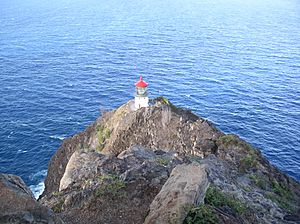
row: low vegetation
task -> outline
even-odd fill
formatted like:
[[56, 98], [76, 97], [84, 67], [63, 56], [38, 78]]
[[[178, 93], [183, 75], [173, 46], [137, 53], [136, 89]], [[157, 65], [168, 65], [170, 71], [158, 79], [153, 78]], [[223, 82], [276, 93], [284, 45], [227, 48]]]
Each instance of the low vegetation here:
[[254, 173], [249, 176], [252, 182], [258, 187], [263, 190], [265, 190], [265, 197], [268, 198], [277, 204], [280, 208], [289, 212], [295, 212], [295, 209], [293, 205], [293, 201], [294, 199], [293, 194], [288, 187], [283, 184], [284, 183], [279, 183], [277, 180], [273, 179], [273, 181], [271, 180], [266, 176], [262, 174], [256, 173]]
[[56, 197], [58, 196], [61, 196], [62, 194], [62, 192], [56, 191], [51, 194]]
[[161, 104], [168, 105], [171, 109], [175, 110], [178, 109], [175, 105], [171, 103], [168, 99], [162, 96], [155, 98], [155, 100], [153, 101], [160, 102]]
[[63, 211], [63, 207], [62, 209], [64, 202], [64, 200], [60, 200], [59, 202], [52, 207], [53, 212], [55, 213], [59, 213]]
[[264, 195], [268, 198], [274, 202], [281, 208], [291, 213], [297, 212], [296, 211], [296, 209], [293, 204], [294, 204], [293, 201], [294, 200], [293, 193], [289, 190], [287, 186], [286, 186], [282, 183], [277, 182], [279, 181], [273, 180], [271, 184], [271, 191], [268, 192]]
[[268, 177], [267, 177], [262, 174], [254, 173], [249, 176], [252, 182], [258, 187], [264, 190], [266, 190], [269, 184], [268, 181]]
[[109, 139], [111, 134], [111, 131], [103, 126], [104, 125], [98, 125], [96, 128], [97, 134], [99, 145], [98, 150], [101, 151], [104, 147], [107, 139]]
[[231, 145], [240, 147], [244, 149], [249, 153], [251, 154], [255, 154], [256, 150], [248, 143], [242, 140], [237, 136], [233, 134], [226, 134], [228, 135], [224, 135], [220, 137], [219, 136], [218, 143], [221, 144], [222, 144], [227, 147], [231, 146]]
[[248, 155], [247, 155], [240, 160], [239, 169], [241, 172], [245, 172], [256, 167], [257, 165], [257, 163], [256, 156], [250, 154]]
[[219, 222], [218, 218], [215, 214], [213, 210], [212, 206], [206, 205], [204, 204], [197, 207], [195, 207], [190, 210], [188, 215], [184, 222], [184, 224], [215, 224]]
[[216, 187], [212, 186], [210, 186], [207, 191], [206, 194], [204, 201], [205, 204], [201, 205], [197, 207], [191, 208], [186, 218], [184, 223], [187, 224], [198, 223], [196, 224], [209, 223], [207, 224], [214, 223], [219, 223], [219, 222], [218, 218], [215, 212], [215, 209], [221, 209], [225, 207], [230, 208], [232, 211], [238, 215], [242, 215], [246, 212], [247, 208], [246, 204], [240, 201], [240, 200], [236, 198], [232, 195], [228, 195], [222, 192], [221, 190]]
[[167, 166], [169, 164], [170, 160], [171, 159], [165, 158], [158, 158], [155, 160], [157, 164], [164, 166]]
[[238, 167], [240, 172], [246, 172], [252, 169], [257, 167], [258, 163], [258, 151], [254, 149], [251, 145], [246, 142], [242, 140], [237, 136], [232, 134], [231, 134], [220, 136], [217, 142], [218, 145], [222, 145], [225, 146], [225, 149], [230, 148], [228, 149], [232, 148], [235, 149], [240, 152], [240, 157]]
[[227, 206], [231, 208], [234, 212], [240, 215], [241, 215], [245, 212], [247, 208], [246, 204], [242, 202], [238, 199], [236, 198], [232, 195], [227, 195], [217, 188], [213, 186], [210, 186], [206, 192], [205, 203], [211, 205], [215, 207], [222, 207]]
[[119, 178], [119, 176], [110, 174], [107, 175], [99, 176], [98, 179], [100, 186], [97, 190], [96, 192], [96, 196], [101, 196], [105, 194], [110, 194], [114, 196], [120, 196], [122, 195], [120, 191], [122, 189], [126, 187], [126, 185], [124, 181]]

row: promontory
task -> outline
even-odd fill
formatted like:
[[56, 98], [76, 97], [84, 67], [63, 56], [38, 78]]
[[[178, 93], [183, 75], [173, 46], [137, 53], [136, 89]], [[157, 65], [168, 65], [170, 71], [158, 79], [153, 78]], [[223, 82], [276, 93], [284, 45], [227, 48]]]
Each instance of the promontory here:
[[265, 159], [260, 151], [234, 134], [225, 134], [208, 121], [187, 110], [179, 108], [162, 96], [149, 102], [149, 106], [133, 110], [131, 101], [112, 111], [105, 112], [84, 131], [65, 140], [50, 161], [45, 182], [45, 190], [37, 201], [21, 179], [13, 175], [0, 174], [0, 223], [55, 223], [78, 224], [125, 224], [222, 223], [300, 223], [300, 183], [283, 173]]

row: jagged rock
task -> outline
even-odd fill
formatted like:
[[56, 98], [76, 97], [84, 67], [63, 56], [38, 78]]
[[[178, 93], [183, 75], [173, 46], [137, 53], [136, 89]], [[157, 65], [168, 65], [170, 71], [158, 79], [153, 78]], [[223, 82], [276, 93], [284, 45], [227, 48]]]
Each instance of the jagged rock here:
[[190, 207], [196, 205], [203, 203], [205, 194], [209, 184], [207, 176], [205, 169], [205, 166], [194, 163], [187, 165], [184, 164], [176, 166], [173, 170], [169, 178], [153, 201], [150, 206], [150, 210], [149, 214], [146, 218], [144, 224], [160, 223], [171, 224], [182, 223], [186, 216]]
[[[237, 200], [242, 205], [247, 204], [246, 209], [239, 213], [229, 206], [222, 204], [216, 205], [206, 204], [218, 218], [220, 223], [296, 223], [299, 216], [300, 200], [300, 185], [293, 179], [284, 174], [271, 164], [261, 155], [260, 151], [255, 149], [235, 135], [226, 135], [217, 129], [209, 122], [193, 114], [189, 111], [177, 108], [164, 98], [159, 98], [149, 107], [131, 111], [132, 100], [112, 112], [107, 112], [83, 132], [65, 140], [60, 148], [51, 159], [45, 184], [45, 190], [39, 201], [51, 208], [62, 217], [66, 223], [143, 223], [152, 203], [151, 210], [147, 219], [149, 224], [155, 220], [153, 212], [154, 200], [167, 180], [174, 167], [181, 163], [187, 166], [193, 161], [202, 164], [206, 167], [209, 182], [224, 195], [230, 197], [232, 201]], [[178, 210], [179, 220], [183, 219], [187, 211]], [[191, 191], [193, 201], [200, 192]], [[170, 200], [175, 200], [177, 195], [171, 195]], [[199, 175], [199, 173], [187, 173], [187, 175]], [[160, 210], [167, 209], [167, 206], [161, 206]], [[161, 217], [169, 217], [167, 213]]]
[[[149, 149], [156, 150], [172, 151], [175, 150], [180, 154], [186, 153], [204, 156], [216, 149], [211, 145], [223, 134], [218, 130], [209, 122], [195, 115], [188, 111], [163, 103], [158, 99], [154, 105], [146, 108], [142, 108], [136, 111], [132, 111], [130, 105], [134, 102], [130, 101], [119, 108], [113, 111], [106, 113], [90, 126], [85, 131], [65, 140], [62, 145], [55, 154], [50, 161], [47, 176], [45, 182], [45, 190], [42, 196], [51, 195], [51, 193], [59, 190], [60, 182], [70, 158], [75, 151], [85, 149], [100, 151], [105, 154], [113, 154], [117, 155], [126, 150], [134, 146], [141, 146]], [[201, 146], [205, 147], [205, 151], [201, 150]], [[201, 140], [207, 140], [211, 143], [206, 142]]]
[[[281, 223], [283, 224], [288, 222], [284, 219], [286, 212], [280, 206], [269, 198], [267, 196], [274, 191], [271, 181], [265, 176], [260, 176], [256, 177], [256, 175], [263, 175], [260, 173], [240, 173], [237, 167], [233, 166], [229, 161], [222, 160], [214, 155], [210, 155], [201, 161], [201, 164], [205, 165], [209, 180], [211, 184], [219, 189], [226, 195], [234, 198], [241, 203], [247, 205], [247, 209], [243, 215], [237, 214], [232, 215], [233, 211], [227, 208], [217, 208], [216, 212], [220, 219], [220, 223]], [[280, 200], [284, 201], [286, 198], [279, 196], [275, 196]], [[259, 183], [254, 181], [253, 178], [261, 178]], [[291, 207], [295, 203], [299, 203], [299, 202], [291, 200]], [[293, 191], [293, 194], [297, 197], [297, 191]], [[290, 220], [290, 223], [297, 223]], [[296, 213], [295, 215], [291, 217], [297, 217]]]
[[46, 207], [39, 204], [35, 199], [31, 191], [25, 184], [21, 178], [17, 176], [8, 174], [0, 174], [0, 224], [20, 224], [24, 223], [33, 224], [43, 224], [41, 223], [58, 224], [63, 223], [51, 210]]
[[113, 155], [104, 155], [91, 151], [79, 150], [73, 153], [67, 165], [66, 172], [61, 181], [61, 190], [47, 197], [43, 197], [40, 201], [44, 204], [58, 211], [63, 219], [68, 223], [143, 223], [148, 211], [150, 204], [165, 182], [168, 178], [171, 171], [174, 167], [182, 162], [182, 158], [174, 152], [154, 151], [140, 147], [133, 147], [124, 151], [117, 157]]
[[71, 157], [66, 167], [65, 173], [60, 181], [60, 184], [59, 191], [63, 190], [69, 187], [71, 184], [75, 184], [93, 177], [97, 175], [97, 166], [102, 158], [101, 154], [93, 152], [75, 151]]
[[47, 176], [45, 180], [45, 189], [43, 193], [40, 197], [42, 198], [45, 195], [50, 195], [54, 192], [59, 190], [60, 181], [65, 171], [66, 166], [69, 160], [72, 155], [76, 150], [85, 149], [95, 148], [98, 143], [97, 141], [97, 137], [95, 137], [96, 133], [95, 134], [96, 122], [90, 126], [83, 132], [76, 135], [70, 138], [65, 139], [60, 147], [50, 160], [48, 168]]

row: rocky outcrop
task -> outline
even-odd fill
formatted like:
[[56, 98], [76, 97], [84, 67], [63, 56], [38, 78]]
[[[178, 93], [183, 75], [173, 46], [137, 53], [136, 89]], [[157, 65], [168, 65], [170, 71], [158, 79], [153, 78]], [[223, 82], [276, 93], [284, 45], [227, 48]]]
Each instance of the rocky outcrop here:
[[134, 111], [131, 110], [131, 101], [117, 109], [106, 113], [83, 132], [71, 138], [65, 140], [50, 162], [44, 192], [40, 199], [41, 204], [49, 207], [67, 223], [144, 223], [167, 223], [175, 217], [177, 222], [196, 223], [200, 220], [205, 223], [296, 223], [300, 221], [300, 184], [281, 172], [264, 158], [259, 151], [235, 135], [227, 135], [218, 130], [209, 122], [195, 115], [189, 111], [178, 108], [173, 105], [165, 98], [161, 97], [153, 101], [151, 106]]
[[92, 125], [88, 127], [85, 131], [76, 135], [71, 138], [65, 139], [63, 143], [51, 159], [49, 163], [47, 176], [45, 180], [45, 189], [41, 197], [47, 194], [51, 194], [53, 192], [58, 191], [61, 178], [64, 174], [66, 166], [70, 158], [75, 151], [80, 149], [89, 148], [95, 148], [97, 143], [97, 137], [94, 136], [95, 132], [96, 124], [92, 124]]
[[141, 147], [132, 147], [117, 156], [100, 154], [93, 151], [78, 150], [72, 156], [67, 166], [66, 171], [61, 181], [61, 190], [39, 200], [44, 204], [48, 206], [61, 215], [62, 218], [68, 223], [143, 223], [149, 209], [150, 204], [168, 178], [171, 172], [176, 165], [180, 164], [184, 161], [178, 154], [174, 152], [154, 151], [145, 149]]
[[0, 174], [0, 224], [19, 224], [23, 223], [34, 224], [50, 223], [55, 224], [63, 223], [51, 210], [44, 206], [43, 206], [36, 201], [31, 191], [25, 184], [21, 178], [17, 176], [8, 174]]
[[174, 224], [178, 223], [179, 224], [183, 222], [191, 206], [198, 205], [204, 202], [205, 194], [209, 184], [206, 171], [204, 166], [197, 163], [193, 163], [188, 165], [184, 164], [176, 166], [173, 170], [169, 178], [162, 188], [159, 193], [152, 202], [150, 206], [150, 211], [144, 222], [146, 224], [157, 223]]
[[130, 105], [134, 102], [130, 101], [119, 108], [113, 111], [106, 113], [84, 131], [71, 138], [65, 140], [61, 146], [52, 158], [49, 164], [48, 173], [45, 182], [45, 190], [42, 197], [46, 195], [59, 190], [60, 181], [64, 174], [67, 165], [73, 153], [80, 149], [85, 149], [97, 151], [103, 154], [112, 154], [117, 155], [123, 151], [136, 145], [155, 150], [175, 151], [181, 154], [189, 154], [203, 157], [216, 150], [216, 142], [222, 133], [218, 130], [209, 122], [193, 114], [189, 111], [177, 108], [164, 98], [157, 98], [151, 107], [143, 108], [133, 112]]

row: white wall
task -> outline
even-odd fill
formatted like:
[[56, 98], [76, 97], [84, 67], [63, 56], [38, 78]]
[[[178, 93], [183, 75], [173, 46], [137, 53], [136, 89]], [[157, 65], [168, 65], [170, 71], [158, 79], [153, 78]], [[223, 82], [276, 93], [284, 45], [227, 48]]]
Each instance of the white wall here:
[[147, 97], [137, 97], [136, 95], [135, 100], [135, 108], [138, 109], [142, 107], [148, 107], [149, 105], [149, 98]]

